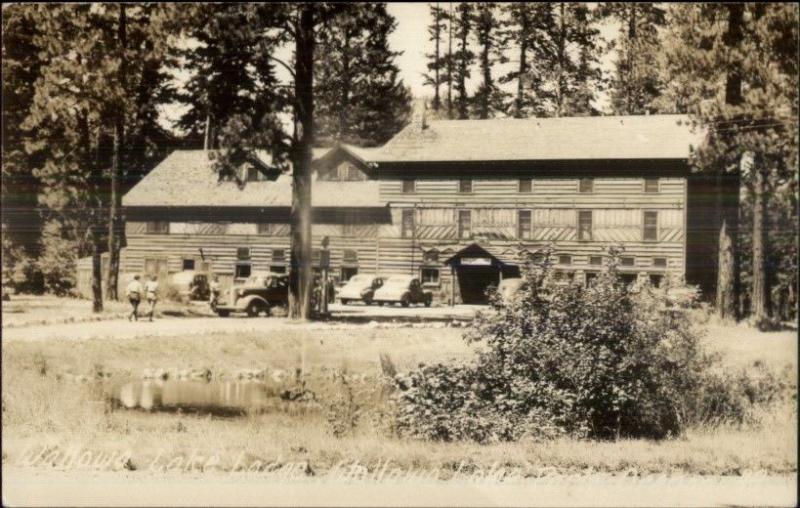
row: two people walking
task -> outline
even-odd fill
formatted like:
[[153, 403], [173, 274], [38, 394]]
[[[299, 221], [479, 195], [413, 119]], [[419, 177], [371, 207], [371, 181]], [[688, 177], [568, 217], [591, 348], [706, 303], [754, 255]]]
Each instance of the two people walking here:
[[146, 314], [149, 318], [149, 322], [153, 320], [155, 306], [158, 299], [158, 292], [159, 284], [155, 275], [151, 275], [149, 280], [142, 286], [139, 275], [135, 275], [133, 280], [127, 285], [126, 292], [127, 296], [132, 307], [132, 311], [128, 317], [129, 321], [138, 320], [138, 310], [143, 295], [149, 305]]

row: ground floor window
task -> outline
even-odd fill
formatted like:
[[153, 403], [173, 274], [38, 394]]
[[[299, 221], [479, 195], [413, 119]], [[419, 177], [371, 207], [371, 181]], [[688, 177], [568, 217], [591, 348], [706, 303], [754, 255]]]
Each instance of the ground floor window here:
[[235, 272], [234, 277], [237, 279], [245, 279], [250, 277], [252, 267], [250, 263], [237, 263], [235, 266]]
[[352, 267], [342, 266], [341, 269], [341, 281], [346, 282], [350, 280], [353, 276], [357, 275], [358, 271], [358, 267]]
[[591, 287], [596, 281], [599, 275], [599, 272], [585, 272], [585, 284], [587, 287]]
[[554, 273], [554, 281], [559, 282], [570, 283], [574, 281], [574, 272], [570, 271], [565, 271], [559, 270]]
[[274, 273], [286, 273], [286, 266], [284, 265], [271, 265], [270, 267], [270, 271]]
[[621, 275], [620, 273], [620, 278], [624, 284], [629, 285], [633, 284], [637, 281], [638, 277], [638, 275], [634, 273], [622, 273]]
[[423, 285], [434, 285], [438, 286], [440, 282], [440, 272], [438, 268], [428, 267], [421, 268], [420, 279]]
[[185, 270], [194, 270], [195, 268], [195, 260], [193, 259], [183, 259], [182, 264], [182, 269]]
[[654, 287], [659, 288], [662, 284], [664, 279], [664, 275], [662, 274], [650, 274], [649, 276], [650, 284]]

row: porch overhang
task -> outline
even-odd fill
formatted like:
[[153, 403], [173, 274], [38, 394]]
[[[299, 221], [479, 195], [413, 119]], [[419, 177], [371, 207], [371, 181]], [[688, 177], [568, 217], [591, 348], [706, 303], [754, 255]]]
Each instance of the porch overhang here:
[[506, 266], [516, 266], [518, 263], [515, 257], [505, 252], [491, 252], [486, 248], [475, 242], [463, 248], [444, 261], [444, 264], [453, 267], [485, 267], [502, 268]]

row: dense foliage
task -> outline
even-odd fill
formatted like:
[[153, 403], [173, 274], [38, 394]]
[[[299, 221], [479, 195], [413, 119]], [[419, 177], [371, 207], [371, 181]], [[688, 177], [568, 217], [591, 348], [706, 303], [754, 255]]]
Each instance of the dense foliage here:
[[606, 271], [589, 287], [556, 283], [547, 256], [542, 263], [530, 262], [524, 272], [526, 284], [514, 299], [505, 303], [496, 297], [496, 310], [478, 316], [465, 338], [484, 345], [472, 366], [429, 365], [397, 378], [399, 431], [419, 437], [444, 440], [467, 439], [482, 441], [513, 440], [525, 437], [550, 437], [563, 434], [596, 438], [635, 437], [661, 438], [679, 434], [686, 417], [686, 396], [697, 391], [706, 361], [684, 314], [666, 308], [666, 294], [646, 287], [636, 293], [618, 278], [613, 257]]

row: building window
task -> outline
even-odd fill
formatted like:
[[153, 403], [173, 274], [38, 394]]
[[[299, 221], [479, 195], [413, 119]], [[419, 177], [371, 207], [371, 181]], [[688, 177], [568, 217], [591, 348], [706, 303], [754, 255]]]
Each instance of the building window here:
[[246, 263], [240, 262], [235, 265], [235, 270], [234, 277], [237, 279], [245, 279], [251, 276], [251, 263]]
[[589, 259], [589, 264], [597, 266], [602, 265], [602, 256], [590, 256]]
[[646, 241], [657, 241], [658, 237], [658, 213], [655, 211], [644, 211], [644, 217], [643, 240]]
[[459, 239], [468, 239], [472, 238], [471, 227], [471, 212], [468, 210], [459, 210], [458, 215], [458, 235]]
[[285, 250], [283, 249], [273, 249], [271, 255], [271, 259], [272, 263], [285, 263]]
[[620, 260], [620, 265], [623, 266], [629, 267], [634, 266], [635, 262], [635, 258], [633, 257], [621, 257]]
[[659, 193], [659, 178], [645, 178], [644, 183], [644, 189], [645, 193]]
[[440, 281], [439, 276], [439, 268], [422, 267], [420, 273], [420, 279], [423, 285], [431, 286], [434, 285], [438, 286]]
[[344, 250], [343, 255], [343, 262], [353, 264], [358, 263], [357, 251], [353, 250]]
[[521, 193], [528, 193], [532, 192], [532, 179], [520, 179], [519, 182], [518, 191]]
[[543, 253], [538, 252], [533, 254], [532, 259], [533, 263], [538, 264], [543, 264], [545, 261], [545, 257]]
[[470, 179], [460, 179], [459, 182], [459, 193], [471, 193], [472, 191], [472, 180]]
[[667, 259], [665, 258], [654, 258], [653, 261], [653, 266], [656, 267], [664, 267], [664, 269], [667, 265]]
[[270, 271], [274, 273], [286, 273], [286, 266], [284, 265], [271, 265], [270, 267]]
[[572, 261], [571, 255], [566, 254], [562, 254], [558, 256], [558, 263], [561, 265], [570, 265]]
[[412, 238], [414, 235], [414, 210], [410, 209], [402, 210], [402, 217], [401, 234], [402, 238]]
[[559, 282], [570, 283], [574, 281], [574, 272], [570, 271], [563, 271], [559, 270], [554, 273], [554, 281]]
[[236, 255], [236, 259], [240, 261], [248, 261], [251, 259], [251, 255], [250, 248], [248, 247], [238, 247], [237, 250]]
[[531, 239], [531, 210], [519, 210], [518, 213], [518, 238], [525, 240]]
[[160, 276], [168, 273], [168, 266], [167, 259], [163, 258], [146, 258], [144, 261], [144, 269], [145, 275], [149, 277], [154, 275], [156, 276]]
[[341, 281], [347, 282], [354, 276], [358, 273], [358, 267], [341, 267]]
[[415, 181], [412, 179], [403, 179], [402, 184], [402, 192], [405, 193], [414, 193], [415, 191]]
[[146, 234], [169, 234], [169, 221], [151, 221], [146, 223]]
[[592, 211], [582, 210], [578, 212], [578, 240], [587, 241], [592, 240]]
[[579, 193], [593, 193], [593, 178], [581, 178], [579, 181]]
[[259, 234], [266, 235], [270, 235], [274, 234], [274, 229], [272, 224], [268, 223], [259, 223], [257, 233]]
[[637, 281], [638, 277], [638, 275], [634, 273], [623, 273], [619, 275], [621, 280], [626, 286], [629, 286], [633, 284]]
[[195, 268], [195, 260], [193, 259], [183, 259], [182, 264], [182, 270], [194, 270]]
[[433, 250], [426, 251], [423, 256], [423, 259], [425, 263], [438, 263], [439, 259], [439, 253], [437, 250], [431, 249]]
[[649, 277], [650, 284], [654, 287], [658, 288], [661, 287], [664, 277], [662, 274], [650, 274]]
[[590, 272], [585, 272], [585, 284], [587, 287], [591, 287], [595, 282], [599, 276], [599, 272], [596, 272], [592, 271]]

